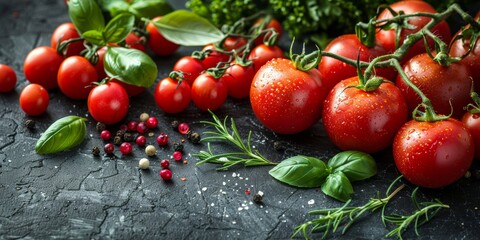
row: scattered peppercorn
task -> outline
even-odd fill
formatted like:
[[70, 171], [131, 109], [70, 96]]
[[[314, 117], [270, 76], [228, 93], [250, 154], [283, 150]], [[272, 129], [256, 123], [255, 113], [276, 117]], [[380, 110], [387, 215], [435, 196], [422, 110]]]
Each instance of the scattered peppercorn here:
[[257, 204], [261, 204], [263, 201], [263, 194], [257, 193], [253, 196], [253, 202]]
[[96, 146], [95, 145], [92, 149], [92, 155], [95, 156], [99, 156], [100, 154], [100, 149]]
[[184, 122], [182, 124], [181, 122], [178, 126], [178, 130], [180, 134], [186, 134], [188, 133], [190, 129], [188, 124]]
[[177, 151], [182, 152], [184, 148], [183, 144], [175, 142], [173, 145], [174, 151]]
[[133, 132], [137, 130], [136, 129], [138, 124], [136, 121], [130, 121], [127, 125], [129, 131]]
[[141, 134], [145, 133], [148, 129], [147, 124], [146, 126], [145, 122], [140, 122], [139, 124], [138, 122], [137, 129], [136, 127], [137, 132]]
[[173, 156], [174, 160], [179, 161], [182, 159], [183, 155], [180, 151], [175, 151], [173, 154]]
[[115, 136], [113, 140], [113, 143], [118, 146], [119, 145], [123, 142], [122, 137], [119, 136]]
[[109, 155], [113, 154], [114, 149], [114, 145], [110, 143], [107, 143], [104, 147], [104, 152]]
[[200, 134], [199, 133], [190, 131], [188, 135], [188, 139], [193, 143], [196, 144], [200, 142], [201, 138]]
[[179, 122], [175, 120], [171, 122], [171, 126], [174, 130], [178, 130]]
[[148, 159], [144, 158], [143, 158], [139, 160], [139, 168], [143, 170], [144, 170], [148, 169], [150, 165], [150, 161]]
[[170, 163], [169, 160], [165, 159], [164, 159], [162, 160], [161, 160], [160, 164], [163, 169], [165, 169], [169, 168]]
[[101, 131], [100, 135], [102, 139], [102, 140], [107, 141], [111, 139], [111, 134], [109, 130], [104, 130], [102, 131]]
[[284, 151], [285, 149], [284, 144], [281, 144], [283, 143], [279, 141], [275, 141], [274, 144], [274, 150], [279, 151]]
[[164, 146], [168, 145], [169, 139], [168, 135], [164, 133], [160, 133], [158, 137], [157, 136], [156, 140], [159, 146]]
[[131, 133], [128, 132], [124, 134], [123, 137], [124, 141], [129, 142], [133, 142], [135, 140], [135, 136]]
[[105, 124], [101, 122], [97, 122], [96, 127], [96, 129], [99, 133], [106, 129], [106, 125]]
[[122, 124], [121, 126], [120, 124], [120, 129], [126, 131], [128, 130], [128, 126], [126, 124]]
[[151, 156], [150, 157], [155, 155], [157, 151], [155, 147], [156, 146], [150, 145], [149, 145], [145, 148], [145, 152], [147, 156]]
[[188, 164], [188, 160], [186, 158], [183, 162], [184, 165], [187, 165]]
[[139, 135], [136, 139], [135, 141], [138, 146], [141, 147], [145, 146], [146, 142], [146, 137], [142, 135]]
[[119, 129], [116, 133], [116, 136], [124, 137], [123, 136], [126, 132], [127, 131], [123, 129]]
[[155, 117], [149, 117], [145, 123], [148, 128], [153, 129], [157, 127], [158, 123], [158, 119]]
[[165, 181], [167, 181], [171, 180], [172, 176], [172, 173], [170, 169], [162, 169], [159, 174], [161, 178]]
[[128, 142], [123, 142], [120, 146], [120, 152], [124, 155], [130, 155], [132, 153], [133, 149], [132, 145]]
[[149, 116], [150, 117], [148, 113], [141, 113], [139, 118], [140, 122], [144, 122], [148, 120]]
[[31, 119], [26, 119], [28, 120], [25, 120], [24, 124], [27, 129], [32, 130], [35, 128], [35, 121]]

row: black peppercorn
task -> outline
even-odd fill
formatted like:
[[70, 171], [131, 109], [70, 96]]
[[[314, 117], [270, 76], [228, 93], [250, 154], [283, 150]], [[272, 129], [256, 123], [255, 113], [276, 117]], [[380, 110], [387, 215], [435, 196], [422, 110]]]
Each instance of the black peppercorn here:
[[188, 134], [188, 138], [192, 143], [196, 144], [200, 142], [201, 138], [200, 134], [196, 132], [190, 131]]
[[122, 141], [123, 143], [122, 137], [118, 136], [115, 136], [113, 140], [113, 143], [118, 146], [121, 145]]
[[174, 151], [178, 151], [182, 152], [184, 148], [183, 144], [175, 142], [173, 145]]
[[28, 120], [25, 120], [24, 124], [27, 129], [32, 130], [35, 128], [35, 121], [30, 119], [26, 119]]
[[95, 156], [99, 156], [100, 154], [100, 149], [96, 146], [92, 148], [92, 154]]
[[263, 199], [263, 195], [258, 193], [256, 193], [253, 197], [253, 202], [258, 204], [262, 203]]
[[97, 122], [96, 127], [96, 129], [99, 133], [106, 129], [106, 125], [105, 124], [101, 122]]
[[124, 141], [129, 142], [133, 142], [135, 140], [135, 136], [131, 133], [128, 133], [128, 132], [124, 134], [123, 137]]
[[174, 130], [178, 131], [179, 122], [175, 120], [171, 122], [171, 126]]
[[122, 129], [121, 129], [116, 132], [116, 136], [118, 136], [122, 138], [123, 138], [123, 137], [126, 132], [126, 130]]
[[278, 151], [282, 151], [285, 150], [284, 144], [281, 144], [283, 143], [279, 141], [275, 141], [274, 144], [274, 150]]

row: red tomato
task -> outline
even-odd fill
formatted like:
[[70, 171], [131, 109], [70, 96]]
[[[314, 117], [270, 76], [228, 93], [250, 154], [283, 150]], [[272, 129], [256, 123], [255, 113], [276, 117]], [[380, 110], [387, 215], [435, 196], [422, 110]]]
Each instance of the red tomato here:
[[[149, 34], [149, 38], [147, 42], [148, 47], [157, 55], [160, 56], [168, 56], [173, 54], [180, 46], [164, 38], [163, 36], [158, 30], [153, 23], [149, 22], [146, 27], [146, 31], [147, 30]], [[162, 17], [156, 17], [151, 21], [155, 21], [161, 18]]]
[[132, 32], [126, 37], [125, 42], [128, 47], [133, 48], [139, 50], [143, 52], [145, 52], [145, 47], [143, 42], [141, 38], [134, 33]]
[[113, 82], [106, 82], [108, 83], [97, 86], [92, 90], [88, 96], [88, 110], [91, 115], [96, 121], [104, 123], [109, 125], [117, 123], [121, 121], [126, 115], [128, 111], [129, 105], [129, 98], [127, 93], [120, 84]]
[[170, 113], [178, 113], [183, 111], [189, 106], [191, 99], [191, 89], [189, 85], [185, 82], [179, 82], [171, 78], [167, 77], [159, 82], [156, 87], [154, 92], [154, 96], [156, 104], [165, 112]]
[[[283, 33], [283, 30], [280, 22], [274, 18], [273, 17], [263, 29], [272, 29], [276, 31], [278, 35], [277, 37], [277, 41], [279, 40]], [[263, 33], [254, 40], [254, 44], [256, 45], [260, 45], [263, 44], [263, 41], [268, 39], [264, 39], [265, 37], [265, 33]], [[263, 20], [263, 18], [256, 21], [253, 26], [257, 26], [261, 24]]]
[[96, 64], [95, 63], [95, 68], [97, 72], [98, 81], [99, 80], [101, 80], [107, 77], [107, 75], [104, 68], [104, 57], [106, 50], [107, 52], [107, 47], [103, 47], [97, 50], [98, 57], [98, 60]]
[[[361, 43], [355, 34], [346, 34], [338, 37], [331, 41], [326, 47], [324, 51], [339, 55], [350, 59], [355, 60], [359, 57], [361, 61], [369, 62], [374, 58], [388, 53], [387, 49], [378, 43], [374, 47], [370, 48]], [[322, 75], [325, 85], [328, 89], [332, 89], [338, 82], [351, 77], [357, 76], [357, 69], [353, 66], [347, 64], [343, 62], [327, 56], [321, 58], [318, 68]], [[396, 78], [396, 71], [392, 68], [377, 68], [374, 73], [379, 76], [392, 81]]]
[[414, 120], [407, 122], [399, 131], [394, 139], [393, 148], [393, 155], [395, 163], [399, 171], [407, 180], [416, 185], [429, 188], [439, 188], [451, 184], [461, 178], [468, 170], [472, 162], [474, 154], [474, 147], [471, 136], [463, 123], [457, 120], [451, 118], [447, 120], [432, 122], [421, 122]]
[[[396, 12], [402, 11], [406, 14], [410, 14], [419, 12], [436, 13], [438, 12], [428, 3], [423, 1], [399, 1], [389, 6]], [[408, 24], [416, 27], [413, 29], [402, 29], [399, 42], [401, 45], [408, 35], [416, 32], [423, 28], [431, 19], [427, 17], [415, 17], [408, 20]], [[392, 51], [396, 50], [395, 43], [396, 34], [394, 29], [389, 30], [379, 30], [376, 36], [378, 40], [387, 50]], [[450, 42], [451, 34], [449, 26], [447, 22], [443, 21], [433, 27], [434, 28], [430, 31], [446, 42]], [[426, 52], [424, 41], [421, 39], [412, 46], [402, 61], [404, 62], [418, 54]], [[385, 9], [378, 15], [377, 20], [390, 19], [392, 15], [389, 10]], [[433, 50], [434, 44], [432, 39], [428, 37], [428, 46]]]
[[471, 133], [474, 145], [475, 151], [475, 159], [480, 160], [480, 113], [474, 114], [468, 112], [462, 117], [462, 121], [465, 125], [468, 131]]
[[225, 102], [227, 98], [228, 94], [228, 90], [227, 86], [224, 82], [219, 79], [215, 79], [214, 77], [207, 73], [203, 73], [198, 76], [195, 80], [191, 88], [192, 92], [192, 99], [195, 105], [200, 109], [204, 111], [209, 110], [214, 111], [221, 107]]
[[24, 62], [24, 70], [25, 78], [32, 83], [36, 83], [41, 85], [47, 89], [52, 89], [58, 87], [57, 80], [57, 74], [60, 66], [64, 59], [56, 50], [50, 47], [43, 46], [34, 49], [29, 52]]
[[382, 83], [375, 91], [367, 92], [356, 88], [350, 87], [359, 85], [358, 77], [353, 77], [342, 81], [333, 88], [325, 100], [322, 117], [323, 124], [326, 132], [333, 143], [342, 150], [356, 150], [371, 153], [377, 152], [391, 146], [396, 133], [408, 119], [407, 105], [403, 96], [399, 89], [393, 84], [389, 82]]
[[222, 81], [227, 84], [228, 90], [228, 95], [234, 98], [239, 99], [245, 98], [249, 96], [250, 91], [250, 87], [255, 73], [254, 65], [252, 64], [248, 66], [243, 66], [235, 63], [229, 67], [228, 67], [225, 73], [222, 77]]
[[9, 66], [4, 64], [0, 64], [0, 93], [4, 93], [12, 91], [15, 88], [17, 80], [16, 74], [14, 70]]
[[[58, 26], [54, 31], [51, 38], [51, 47], [56, 50], [59, 43], [60, 42], [61, 42], [72, 39], [79, 38], [80, 38], [80, 35], [73, 24], [74, 23], [68, 22], [67, 22]], [[66, 52], [66, 57], [77, 55], [80, 55], [80, 52], [84, 50], [85, 48], [83, 44], [83, 41], [75, 41], [77, 42], [70, 43]]]
[[254, 78], [251, 86], [250, 97], [252, 108], [257, 118], [268, 128], [275, 132], [283, 134], [291, 134], [300, 132], [308, 128], [317, 122], [321, 115], [323, 101], [328, 93], [322, 81], [320, 73], [316, 68], [306, 72], [296, 69], [290, 60], [286, 59], [273, 59], [259, 69]]
[[125, 83], [125, 82], [120, 81], [116, 79], [111, 79], [112, 82], [115, 82], [121, 85], [126, 91], [129, 96], [129, 97], [133, 97], [139, 95], [144, 92], [146, 88], [144, 87], [134, 85]]
[[60, 67], [58, 71], [58, 85], [62, 93], [66, 96], [70, 98], [79, 100], [87, 98], [91, 90], [92, 84], [97, 81], [97, 72], [94, 66], [86, 59], [80, 56], [71, 56], [64, 60]]
[[19, 98], [20, 107], [27, 115], [36, 116], [40, 115], [45, 112], [49, 104], [49, 96], [47, 90], [42, 86], [38, 84], [28, 84], [22, 91]]
[[226, 62], [229, 60], [230, 56], [226, 54], [216, 51], [217, 48], [216, 48], [214, 44], [208, 44], [210, 45], [206, 45], [202, 50], [203, 51], [209, 51], [209, 53], [202, 61], [203, 64], [205, 68], [206, 69], [214, 67], [220, 62]]
[[270, 60], [276, 58], [285, 58], [285, 56], [282, 50], [279, 46], [270, 46], [263, 44], [261, 44], [252, 49], [252, 50], [249, 54], [248, 59], [254, 62], [255, 70], [256, 71], [257, 71]]
[[[453, 117], [460, 118], [465, 112], [464, 107], [471, 102], [470, 96], [471, 84], [472, 84], [467, 67], [459, 63], [451, 63], [448, 67], [443, 67], [430, 58], [427, 52], [414, 57], [407, 62], [403, 67], [406, 74], [409, 78], [430, 100], [435, 110], [438, 114], [449, 115], [453, 109]], [[409, 88], [399, 74], [396, 81], [397, 86], [403, 93], [407, 101], [410, 113], [422, 102], [420, 98], [410, 87]]]
[[202, 62], [202, 60], [200, 60], [191, 56], [184, 56], [177, 61], [173, 67], [173, 71], [179, 71], [183, 72], [184, 76], [183, 80], [185, 81], [191, 86], [196, 78], [206, 69]]

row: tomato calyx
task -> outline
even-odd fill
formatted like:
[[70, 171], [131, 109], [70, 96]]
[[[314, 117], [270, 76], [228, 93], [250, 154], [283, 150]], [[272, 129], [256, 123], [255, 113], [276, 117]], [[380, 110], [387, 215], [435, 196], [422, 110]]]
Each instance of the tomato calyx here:
[[[426, 49], [427, 54], [436, 62], [442, 66], [445, 67], [449, 66], [452, 63], [457, 62], [462, 59], [460, 58], [454, 57], [450, 57], [449, 52], [449, 48], [446, 43], [442, 41], [439, 37], [435, 36], [431, 31], [424, 30], [426, 31], [422, 31], [423, 38]], [[434, 42], [436, 55], [434, 56], [431, 50], [428, 46], [427, 37], [433, 38]]]
[[98, 52], [99, 46], [94, 45], [92, 46], [87, 45], [89, 44], [84, 44], [85, 48], [84, 52], [82, 52], [84, 56], [92, 65], [96, 65], [99, 60], [99, 57]]
[[181, 71], [173, 71], [169, 73], [169, 78], [173, 79], [173, 80], [177, 81], [177, 89], [183, 81], [185, 77], [185, 73]]
[[474, 104], [470, 103], [466, 106], [466, 110], [471, 113], [474, 114], [479, 114], [480, 112], [480, 98], [479, 94], [474, 91], [474, 87], [472, 83], [472, 88], [470, 94], [470, 96], [474, 102]]
[[67, 53], [69, 45], [75, 42], [76, 42], [84, 41], [84, 38], [80, 37], [78, 38], [72, 38], [67, 40], [61, 41], [61, 38], [58, 39], [58, 42], [56, 51], [61, 55], [64, 57], [68, 54]]
[[221, 62], [217, 65], [218, 66], [214, 68], [210, 68], [204, 71], [210, 75], [214, 78], [218, 80], [219, 79], [223, 76], [228, 68], [229, 66], [230, 68], [231, 64], [227, 62]]
[[374, 47], [376, 44], [376, 27], [374, 23], [375, 19], [376, 18], [372, 18], [367, 24], [360, 22], [356, 24], [355, 28], [355, 32], [357, 37], [363, 45], [364, 45], [370, 48]]
[[292, 41], [292, 43], [290, 47], [290, 58], [295, 68], [301, 71], [306, 72], [316, 67], [319, 63], [321, 59], [321, 55], [322, 51], [320, 50], [318, 46], [316, 46], [317, 48], [318, 49], [308, 54], [305, 54], [305, 43], [303, 44], [302, 53], [300, 54], [294, 54], [293, 51], [293, 47], [294, 41]]

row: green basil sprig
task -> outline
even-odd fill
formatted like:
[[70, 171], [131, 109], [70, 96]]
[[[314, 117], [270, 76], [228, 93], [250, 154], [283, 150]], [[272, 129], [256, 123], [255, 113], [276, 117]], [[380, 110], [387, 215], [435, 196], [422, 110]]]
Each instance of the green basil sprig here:
[[99, 0], [99, 4], [104, 10], [109, 12], [111, 16], [115, 16], [119, 14], [128, 12], [134, 15], [138, 18], [146, 18], [151, 19], [158, 16], [162, 16], [167, 14], [173, 11], [173, 9], [169, 3], [165, 0], [147, 0], [149, 1], [141, 0], [134, 0], [130, 2], [123, 0]]
[[86, 133], [86, 125], [85, 123], [86, 119], [81, 117], [75, 116], [66, 116], [56, 121], [42, 134], [40, 138], [37, 142], [35, 147], [35, 151], [39, 154], [48, 154], [55, 153], [70, 149], [80, 144], [84, 140]]
[[303, 156], [296, 156], [286, 159], [269, 171], [271, 176], [281, 182], [297, 187], [304, 187], [308, 188], [317, 187], [321, 187], [322, 191], [327, 195], [344, 202], [350, 199], [353, 192], [353, 188], [350, 182], [366, 179], [375, 175], [377, 170], [375, 160], [368, 154], [357, 151], [344, 151], [336, 155], [325, 164], [322, 160], [316, 158]]
[[71, 19], [73, 23], [81, 35], [82, 34], [91, 30], [95, 30], [101, 32], [105, 27], [105, 21], [101, 10], [95, 0], [70, 0], [68, 3], [68, 12]]

